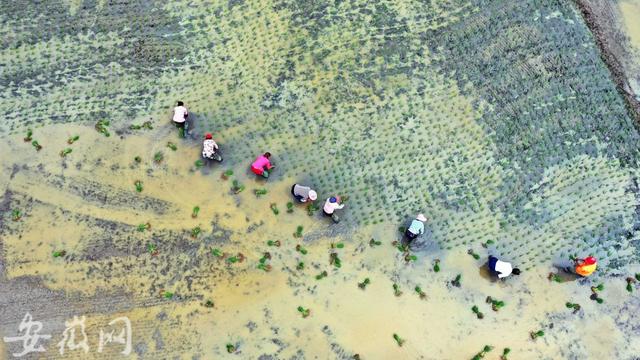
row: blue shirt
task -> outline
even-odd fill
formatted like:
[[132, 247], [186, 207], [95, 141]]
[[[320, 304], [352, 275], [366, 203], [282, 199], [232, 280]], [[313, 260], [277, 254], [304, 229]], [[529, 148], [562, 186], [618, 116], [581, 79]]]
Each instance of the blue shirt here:
[[408, 230], [412, 233], [418, 235], [420, 235], [424, 233], [424, 224], [423, 222], [416, 219], [414, 219], [411, 224]]

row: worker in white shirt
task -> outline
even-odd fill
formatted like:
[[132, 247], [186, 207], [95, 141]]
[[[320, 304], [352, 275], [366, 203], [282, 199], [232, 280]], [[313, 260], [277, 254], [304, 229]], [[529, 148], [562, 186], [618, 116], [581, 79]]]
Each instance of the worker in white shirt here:
[[317, 198], [317, 194], [314, 190], [309, 187], [298, 184], [293, 184], [291, 191], [292, 195], [300, 202], [304, 203], [308, 201], [315, 201]]
[[186, 130], [185, 126], [188, 115], [188, 111], [183, 102], [182, 101], [178, 101], [176, 106], [173, 111], [173, 121], [177, 128], [179, 128], [180, 134], [183, 138]]
[[518, 275], [521, 273], [519, 268], [513, 268], [511, 264], [500, 260], [494, 256], [489, 256], [488, 263], [488, 267], [490, 271], [493, 275], [497, 275], [501, 279], [505, 278], [512, 274], [514, 275]]
[[207, 159], [211, 160], [215, 160], [219, 162], [223, 160], [219, 153], [217, 152], [218, 148], [217, 143], [213, 139], [211, 133], [205, 133], [205, 139], [203, 145], [202, 156]]
[[332, 218], [334, 222], [339, 222], [339, 217], [335, 214], [335, 210], [338, 210], [344, 208], [345, 204], [341, 204], [340, 197], [336, 196], [331, 196], [333, 197], [328, 198], [325, 203], [323, 209], [323, 211], [324, 215]]
[[405, 232], [405, 235], [409, 243], [410, 243], [414, 240], [420, 235], [424, 234], [424, 224], [428, 219], [422, 214], [418, 214], [416, 218], [411, 223], [409, 227]]

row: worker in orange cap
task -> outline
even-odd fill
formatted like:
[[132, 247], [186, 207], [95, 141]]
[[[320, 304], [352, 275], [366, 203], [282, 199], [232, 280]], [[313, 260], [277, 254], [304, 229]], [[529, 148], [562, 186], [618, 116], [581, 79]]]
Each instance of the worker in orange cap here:
[[574, 259], [574, 263], [575, 267], [574, 269], [575, 273], [581, 276], [585, 277], [589, 276], [596, 270], [597, 266], [597, 262], [596, 258], [592, 256], [588, 256], [587, 258], [581, 259], [578, 258]]

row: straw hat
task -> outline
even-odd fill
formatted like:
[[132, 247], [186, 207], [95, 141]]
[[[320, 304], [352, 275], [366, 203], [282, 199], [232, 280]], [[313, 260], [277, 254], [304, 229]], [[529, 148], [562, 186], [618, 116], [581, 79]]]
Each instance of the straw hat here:
[[312, 190], [310, 190], [309, 193], [309, 199], [313, 201], [315, 201], [317, 199], [317, 195], [316, 191]]
[[416, 218], [418, 220], [422, 222], [426, 222], [427, 220], [427, 218], [422, 214], [418, 214]]

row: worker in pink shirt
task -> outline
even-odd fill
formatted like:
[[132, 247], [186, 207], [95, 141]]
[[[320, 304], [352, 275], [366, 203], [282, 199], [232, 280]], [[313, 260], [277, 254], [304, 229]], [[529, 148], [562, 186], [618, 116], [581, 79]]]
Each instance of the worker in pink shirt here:
[[256, 174], [265, 178], [269, 178], [269, 171], [274, 168], [269, 159], [272, 155], [268, 152], [263, 153], [265, 154], [258, 156], [255, 161], [252, 163], [251, 168], [252, 172]]

